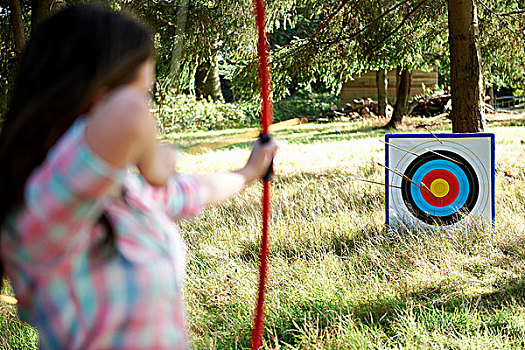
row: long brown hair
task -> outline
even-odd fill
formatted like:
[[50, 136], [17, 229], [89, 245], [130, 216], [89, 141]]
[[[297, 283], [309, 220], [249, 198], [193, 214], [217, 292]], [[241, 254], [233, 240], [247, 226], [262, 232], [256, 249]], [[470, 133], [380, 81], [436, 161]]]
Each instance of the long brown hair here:
[[[80, 115], [88, 111], [97, 93], [102, 89], [110, 90], [134, 80], [139, 66], [154, 54], [154, 46], [149, 32], [132, 18], [98, 6], [86, 5], [79, 5], [70, 7], [54, 15], [41, 24], [28, 42], [22, 55], [9, 109], [4, 119], [0, 136], [0, 216], [0, 228], [2, 228], [7, 215], [23, 204], [24, 186], [31, 172], [42, 163], [49, 150], [68, 129]], [[100, 220], [108, 229], [108, 235], [113, 236], [113, 231], [104, 215]], [[0, 256], [0, 289], [2, 284], [3, 272], [2, 261]]]

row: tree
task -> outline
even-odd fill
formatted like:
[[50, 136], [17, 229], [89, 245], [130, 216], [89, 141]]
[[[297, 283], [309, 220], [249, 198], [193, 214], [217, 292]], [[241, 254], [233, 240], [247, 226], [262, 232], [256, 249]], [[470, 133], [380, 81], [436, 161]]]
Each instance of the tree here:
[[61, 10], [67, 6], [65, 0], [31, 0], [31, 32], [33, 33], [40, 23], [46, 19], [51, 14]]
[[[316, 1], [316, 9], [311, 10], [315, 16], [322, 18], [317, 29], [305, 38], [297, 38], [283, 48], [272, 52], [274, 85], [277, 98], [286, 94], [286, 85], [293, 80], [300, 81], [306, 86], [312, 82], [321, 81], [334, 92], [339, 91], [342, 83], [350, 76], [369, 70], [391, 69], [397, 67], [404, 69], [427, 68], [435, 63], [436, 55], [442, 55], [445, 29], [442, 22], [435, 20], [443, 16], [444, 12], [439, 0], [406, 0], [402, 1], [384, 0], [352, 1], [348, 0], [335, 3], [328, 1]], [[311, 5], [311, 1], [298, 2], [304, 6]], [[408, 101], [402, 95], [400, 101]], [[391, 124], [398, 126], [398, 122]]]
[[14, 40], [14, 49], [17, 57], [25, 45], [26, 37], [25, 39], [24, 23], [23, 18], [22, 11], [19, 0], [9, 0], [10, 16], [10, 23], [11, 23]]
[[224, 100], [221, 89], [220, 79], [217, 58], [215, 56], [210, 58], [210, 60], [202, 63], [198, 66], [195, 75], [195, 89], [197, 97], [204, 98], [210, 98], [214, 100]]
[[484, 128], [484, 120], [482, 103], [484, 94], [481, 57], [478, 38], [479, 36], [476, 4], [474, 0], [448, 0], [450, 60], [450, 80], [452, 104], [452, 124], [453, 132], [481, 132]]
[[[424, 0], [419, 1], [411, 0], [341, 1], [337, 2], [296, 0], [295, 10], [307, 8], [311, 18], [321, 17], [318, 27], [305, 37], [299, 38], [272, 53], [275, 94], [277, 98], [286, 94], [286, 85], [299, 80], [304, 86], [320, 80], [336, 92], [346, 76], [373, 69], [391, 69], [395, 67], [414, 69], [437, 65], [447, 81], [450, 70], [450, 58], [461, 59], [466, 57], [460, 49], [458, 54], [449, 52], [449, 43], [458, 48], [452, 34], [450, 43], [447, 38], [448, 31], [447, 10], [442, 1]], [[490, 58], [491, 66], [485, 65], [488, 85], [500, 85], [525, 86], [525, 50], [510, 50], [510, 46], [520, 48], [525, 46], [524, 11], [518, 0], [478, 0], [484, 7], [481, 27], [488, 34], [483, 36], [485, 45], [481, 47], [484, 57]], [[473, 125], [482, 125], [478, 117], [460, 112], [461, 108], [458, 104], [457, 114], [462, 115]], [[475, 7], [468, 11], [451, 8], [451, 19], [459, 13], [470, 13], [474, 24]], [[454, 131], [465, 130], [456, 126], [460, 118], [454, 118]], [[481, 95], [482, 90], [470, 87], [469, 91]], [[455, 86], [464, 77], [453, 76]], [[477, 81], [483, 82], [481, 69]], [[455, 24], [453, 19], [451, 26], [453, 34]], [[243, 72], [237, 76], [243, 78], [247, 73]], [[462, 68], [454, 69], [461, 74]], [[399, 125], [398, 120], [390, 124]], [[482, 97], [475, 97], [480, 102]], [[305, 17], [307, 11], [302, 11]], [[460, 89], [455, 89], [455, 95]]]
[[[142, 18], [148, 24], [158, 39], [159, 53], [157, 63], [157, 75], [162, 93], [167, 93], [176, 85], [177, 92], [184, 90], [201, 95], [220, 98], [220, 94], [218, 77], [220, 73], [227, 79], [231, 79], [235, 67], [248, 65], [256, 54], [255, 46], [257, 37], [253, 12], [253, 4], [251, 0], [180, 0], [165, 2], [119, 0], [120, 6], [128, 8]], [[267, 27], [270, 32], [280, 13], [288, 13], [290, 1], [275, 1], [268, 4], [267, 19]], [[185, 22], [185, 28], [177, 27], [181, 22]], [[180, 11], [186, 3], [187, 11]], [[251, 77], [256, 80], [256, 75]], [[178, 16], [183, 13], [183, 17]]]
[[376, 83], [378, 91], [378, 114], [381, 116], [386, 116], [386, 108], [388, 104], [387, 93], [388, 85], [387, 74], [387, 70], [383, 69], [376, 70]]
[[[14, 76], [15, 66], [24, 47], [26, 40], [26, 27], [30, 28], [33, 33], [37, 26], [51, 14], [67, 6], [65, 0], [33, 0], [29, 1], [9, 0], [8, 7], [4, 7], [0, 6], [0, 35], [2, 39], [0, 42], [0, 59], [1, 63], [0, 74], [0, 81], [2, 81], [0, 92], [0, 118], [7, 110], [8, 99]], [[69, 0], [69, 3], [74, 3], [78, 0]]]
[[[423, 69], [437, 65], [446, 76], [449, 69], [447, 39], [446, 8], [440, 0], [267, 0], [267, 29], [270, 36], [273, 91], [273, 98], [277, 100], [289, 94], [291, 86], [303, 88], [322, 85], [337, 93], [343, 81], [349, 77], [368, 70], [413, 69]], [[116, 10], [126, 8], [138, 15], [153, 31], [157, 48], [157, 96], [184, 91], [220, 99], [218, 78], [230, 80], [237, 99], [257, 98], [256, 34], [252, 0], [181, 0], [159, 1], [130, 0], [104, 0]], [[525, 53], [521, 50], [508, 50], [509, 46], [523, 47], [525, 43], [523, 9], [518, 0], [475, 0], [482, 5], [480, 12], [481, 49], [487, 86], [512, 86], [519, 88], [525, 85]], [[2, 64], [0, 78], [9, 80], [15, 49], [23, 35], [13, 35], [20, 32], [20, 17], [16, 12], [0, 7], [0, 33], [5, 40], [0, 40]], [[12, 5], [20, 4], [25, 29], [32, 28], [51, 11], [66, 5], [64, 0], [9, 0]], [[67, 0], [68, 5], [84, 0]], [[183, 21], [179, 21], [179, 13], [184, 13]], [[186, 3], [186, 12], [181, 10]]]
[[407, 112], [408, 106], [408, 102], [410, 94], [412, 72], [409, 68], [406, 68], [398, 70], [399, 77], [398, 75], [399, 83], [397, 89], [397, 98], [392, 117], [386, 126], [394, 128], [399, 128], [402, 122], [403, 117]]
[[0, 121], [6, 113], [16, 63], [20, 53], [23, 49], [26, 40], [24, 28], [24, 15], [26, 10], [19, 0], [9, 0], [9, 6], [0, 6]]

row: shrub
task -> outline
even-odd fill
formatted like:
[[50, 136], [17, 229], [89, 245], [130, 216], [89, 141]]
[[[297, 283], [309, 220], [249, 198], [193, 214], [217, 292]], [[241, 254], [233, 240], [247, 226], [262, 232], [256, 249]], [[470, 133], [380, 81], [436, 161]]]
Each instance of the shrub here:
[[294, 118], [308, 116], [314, 116], [325, 111], [329, 110], [330, 106], [335, 104], [339, 104], [339, 98], [330, 93], [316, 94], [312, 93], [310, 94], [299, 94], [279, 101], [274, 104], [274, 120], [277, 122]]
[[199, 99], [191, 95], [181, 94], [176, 96], [166, 96], [163, 101], [158, 103], [155, 110], [158, 124], [163, 133], [186, 131], [207, 130], [217, 130], [229, 128], [235, 128], [258, 125], [258, 106], [252, 103], [246, 102], [228, 103], [203, 99]]

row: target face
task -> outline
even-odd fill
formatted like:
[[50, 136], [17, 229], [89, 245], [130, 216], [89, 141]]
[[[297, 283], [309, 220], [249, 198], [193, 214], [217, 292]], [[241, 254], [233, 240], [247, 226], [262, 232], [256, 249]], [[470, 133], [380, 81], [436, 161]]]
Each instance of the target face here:
[[390, 134], [386, 136], [387, 147], [385, 151], [387, 167], [396, 171], [386, 170], [386, 193], [387, 227], [399, 224], [422, 227], [443, 227], [457, 224], [469, 217], [477, 216], [494, 221], [494, 134], [439, 134], [435, 136], [424, 134]]

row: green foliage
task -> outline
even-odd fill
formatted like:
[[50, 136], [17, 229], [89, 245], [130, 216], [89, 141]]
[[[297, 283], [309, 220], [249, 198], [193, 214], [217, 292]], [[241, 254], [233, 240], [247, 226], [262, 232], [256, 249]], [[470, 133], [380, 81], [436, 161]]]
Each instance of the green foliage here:
[[208, 130], [219, 130], [229, 128], [236, 128], [257, 125], [259, 120], [258, 113], [259, 106], [248, 102], [228, 103], [203, 99], [199, 99], [191, 95], [181, 94], [175, 96], [169, 95], [165, 96], [161, 103], [159, 103], [156, 109], [156, 114], [159, 127], [163, 133], [167, 133], [185, 131]]
[[[338, 93], [342, 84], [353, 75], [366, 71], [381, 68], [391, 69], [396, 67], [419, 68], [425, 69], [431, 66], [436, 66], [446, 53], [446, 9], [439, 0], [417, 1], [413, 0], [399, 1], [345, 1], [341, 2], [297, 0], [292, 12], [295, 21], [288, 21], [285, 15], [280, 22], [285, 30], [275, 30], [270, 37], [276, 41], [271, 57], [274, 99], [278, 100], [286, 96], [291, 85], [297, 84], [308, 89], [312, 84], [323, 83], [331, 93]], [[252, 65], [239, 66], [235, 75], [234, 85], [248, 96], [256, 90], [256, 81], [248, 79], [257, 73], [257, 65], [252, 61]]]
[[[241, 128], [250, 126], [255, 127], [259, 122], [259, 105], [255, 102], [242, 102], [228, 103], [203, 99], [199, 99], [192, 95], [181, 94], [175, 96], [169, 95], [164, 97], [161, 102], [158, 98], [158, 103], [155, 109], [158, 125], [163, 133], [204, 130], [222, 130], [228, 128]], [[309, 93], [300, 94], [280, 100], [274, 104], [274, 123], [298, 117], [316, 115], [329, 109], [331, 105], [338, 103], [338, 97], [328, 93], [320, 94]]]
[[[256, 41], [257, 37], [253, 12], [253, 2], [249, 0], [193, 1], [183, 0], [177, 0], [170, 2], [154, 2], [119, 0], [123, 7], [128, 8], [143, 18], [149, 25], [155, 34], [158, 49], [157, 74], [162, 92], [167, 92], [175, 86], [178, 90], [186, 90], [193, 93], [194, 83], [194, 73], [198, 66], [215, 61], [220, 57], [230, 65], [235, 66], [240, 65], [245, 66], [256, 54]], [[272, 31], [272, 25], [282, 13], [287, 13], [292, 1], [276, 1], [269, 4], [267, 16], [268, 30]], [[182, 35], [177, 36], [177, 25], [181, 17], [186, 24], [182, 31]], [[183, 10], [184, 3], [189, 4], [186, 15]], [[181, 56], [176, 58], [175, 52], [180, 49]], [[179, 70], [175, 69], [178, 65]]]
[[277, 122], [294, 118], [308, 116], [314, 116], [329, 109], [331, 105], [339, 104], [339, 98], [329, 93], [325, 93], [323, 94], [319, 94], [297, 95], [280, 100], [274, 104], [274, 121]]
[[[488, 0], [479, 5], [479, 15], [480, 43], [481, 47], [485, 81], [487, 86], [519, 88], [525, 89], [525, 14], [523, 6], [517, 0]], [[521, 13], [512, 13], [521, 11]]]
[[[298, 87], [307, 89], [316, 84], [323, 84], [328, 92], [338, 93], [342, 83], [350, 77], [363, 71], [381, 68], [391, 69], [397, 67], [422, 68], [437, 67], [447, 80], [449, 70], [446, 4], [441, 0], [371, 0], [363, 1], [353, 0], [337, 2], [330, 0], [268, 0], [266, 24], [271, 50], [273, 97], [275, 102], [287, 96]], [[234, 100], [257, 101], [257, 65], [255, 20], [252, 0], [205, 0], [193, 1], [185, 0], [159, 1], [105, 0], [114, 9], [128, 9], [144, 21], [154, 34], [157, 51], [157, 91], [159, 95], [194, 91], [194, 75], [197, 69], [207, 63], [218, 61], [223, 79], [232, 85]], [[523, 10], [518, 0], [488, 0], [478, 4], [481, 46], [487, 86], [507, 86], [523, 89], [525, 84], [524, 13], [508, 13]], [[0, 113], [5, 107], [8, 83], [12, 79], [13, 45], [9, 32], [9, 13], [4, 6], [0, 15], [1, 54], [2, 66], [0, 74], [4, 87], [0, 104]], [[31, 5], [26, 1], [22, 1], [25, 25], [29, 26]], [[185, 28], [176, 27], [185, 21]], [[82, 0], [72, 0], [72, 4]], [[184, 4], [189, 6], [184, 12]]]

